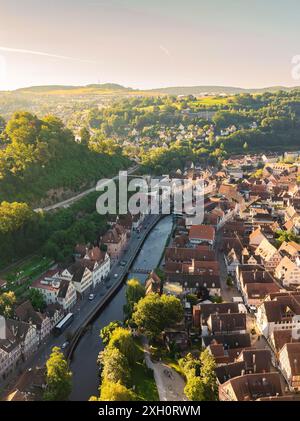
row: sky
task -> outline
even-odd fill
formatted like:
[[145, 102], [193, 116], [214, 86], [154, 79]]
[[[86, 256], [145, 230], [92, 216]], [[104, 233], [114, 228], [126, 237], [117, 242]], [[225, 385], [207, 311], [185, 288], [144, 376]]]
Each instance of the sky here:
[[122, 0], [0, 0], [0, 89], [14, 89], [27, 86], [56, 84], [77, 85], [112, 82], [135, 88], [146, 89], [171, 86], [212, 85], [252, 88], [279, 85], [292, 86], [300, 84], [292, 75], [292, 57], [300, 55], [300, 0]]

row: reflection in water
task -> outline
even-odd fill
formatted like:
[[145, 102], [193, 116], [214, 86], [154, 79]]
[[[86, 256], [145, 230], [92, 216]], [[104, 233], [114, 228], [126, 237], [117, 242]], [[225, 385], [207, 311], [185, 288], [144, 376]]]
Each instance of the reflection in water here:
[[[93, 323], [87, 332], [80, 341], [74, 353], [71, 365], [71, 369], [73, 373], [73, 390], [70, 399], [74, 401], [87, 400], [92, 395], [98, 395], [99, 380], [98, 375], [97, 357], [100, 351], [103, 347], [99, 335], [100, 330], [109, 323], [114, 320], [123, 320], [123, 307], [125, 303], [125, 284]], [[162, 220], [150, 234], [144, 244], [136, 260], [133, 265], [133, 268], [155, 268], [159, 262], [165, 244], [172, 227], [172, 217], [167, 217]], [[129, 274], [129, 278], [133, 276], [140, 279], [141, 281], [145, 281], [147, 275], [137, 274]]]

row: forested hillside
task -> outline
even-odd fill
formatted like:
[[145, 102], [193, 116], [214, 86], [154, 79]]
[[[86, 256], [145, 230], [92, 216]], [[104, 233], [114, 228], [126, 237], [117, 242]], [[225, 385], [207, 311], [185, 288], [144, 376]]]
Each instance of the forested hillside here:
[[17, 112], [7, 123], [6, 127], [2, 124], [0, 159], [0, 202], [5, 200], [12, 201], [24, 201], [36, 206], [52, 203], [66, 197], [68, 193], [79, 191], [94, 184], [100, 178], [116, 174], [120, 168], [128, 167], [128, 160], [121, 155], [120, 151], [114, 150], [114, 155], [100, 154], [89, 149], [87, 140], [79, 144], [74, 141], [73, 133], [64, 127], [63, 123], [58, 118], [51, 116], [40, 119], [27, 112]]

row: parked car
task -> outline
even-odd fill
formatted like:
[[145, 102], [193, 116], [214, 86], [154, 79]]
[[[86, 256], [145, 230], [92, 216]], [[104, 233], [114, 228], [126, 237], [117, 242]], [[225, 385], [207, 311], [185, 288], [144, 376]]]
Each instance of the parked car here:
[[61, 348], [64, 349], [66, 349], [68, 347], [69, 343], [68, 341], [67, 341], [63, 343]]

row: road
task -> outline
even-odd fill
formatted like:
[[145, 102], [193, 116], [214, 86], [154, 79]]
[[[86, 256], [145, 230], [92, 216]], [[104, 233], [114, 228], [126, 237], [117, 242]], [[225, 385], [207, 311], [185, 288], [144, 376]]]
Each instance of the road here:
[[[70, 198], [52, 205], [42, 208], [37, 208], [33, 210], [36, 212], [42, 211], [47, 212], [60, 208], [64, 208], [68, 207], [77, 201], [89, 194], [96, 191], [96, 186], [101, 185], [101, 183], [97, 184], [93, 187], [88, 189], [78, 194], [73, 196]], [[138, 164], [136, 166], [129, 168], [127, 172], [129, 176], [130, 175], [133, 174], [138, 168]], [[119, 176], [119, 174], [112, 178], [112, 180], [116, 180]], [[107, 183], [103, 182], [102, 184], [103, 186]]]
[[[76, 305], [72, 310], [74, 314], [74, 320], [69, 328], [66, 329], [65, 332], [58, 337], [51, 335], [43, 342], [35, 353], [31, 357], [18, 367], [18, 371], [13, 373], [13, 375], [5, 380], [0, 382], [0, 387], [2, 391], [11, 389], [16, 383], [24, 371], [37, 366], [43, 366], [47, 360], [53, 347], [57, 346], [61, 347], [66, 340], [85, 325], [87, 319], [101, 307], [102, 303], [106, 301], [106, 297], [114, 287], [122, 281], [127, 274], [132, 261], [136, 256], [144, 240], [152, 229], [152, 225], [156, 223], [160, 217], [156, 215], [148, 215], [142, 223], [140, 233], [133, 232], [126, 249], [120, 259], [128, 262], [125, 267], [120, 266], [119, 262], [116, 262], [112, 265], [110, 279], [106, 282], [100, 285], [93, 290], [87, 291], [84, 298], [79, 302]], [[88, 301], [88, 295], [92, 292], [97, 295], [93, 301]]]

